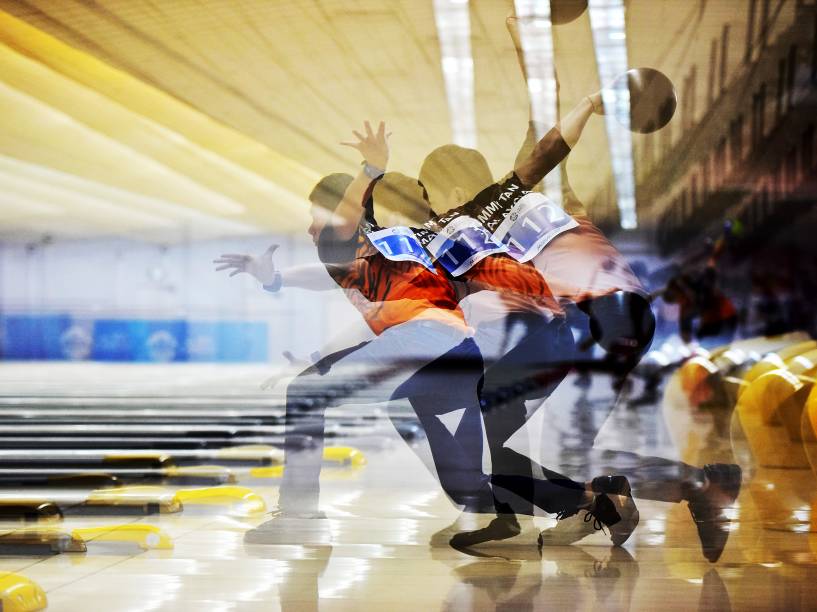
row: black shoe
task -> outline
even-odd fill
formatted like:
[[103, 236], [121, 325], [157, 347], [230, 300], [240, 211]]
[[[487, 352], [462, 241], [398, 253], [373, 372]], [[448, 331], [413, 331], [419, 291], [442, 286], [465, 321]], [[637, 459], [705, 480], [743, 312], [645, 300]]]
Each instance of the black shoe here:
[[608, 528], [611, 541], [614, 546], [619, 546], [623, 545], [635, 529], [639, 521], [639, 513], [631, 497], [601, 494], [596, 496], [593, 506], [585, 511], [585, 515], [572, 515], [561, 518], [555, 527], [541, 532], [538, 539], [540, 550], [545, 546], [572, 544], [599, 530], [607, 533]]
[[457, 533], [450, 539], [449, 543], [454, 548], [466, 548], [483, 543], [491, 541], [498, 541], [508, 539], [516, 536], [521, 533], [521, 527], [514, 514], [503, 514], [492, 520], [486, 527], [476, 530]]
[[626, 477], [621, 475], [611, 475], [607, 476], [600, 476], [593, 479], [591, 483], [592, 492], [615, 495], [626, 496], [631, 496], [631, 487]]
[[591, 484], [593, 491], [604, 493], [606, 498], [612, 503], [616, 512], [622, 520], [611, 525], [610, 530], [611, 540], [614, 546], [621, 546], [630, 536], [635, 529], [639, 521], [639, 512], [632, 498], [631, 487], [627, 478], [621, 475], [613, 475], [609, 476], [602, 476], [594, 478]]
[[689, 509], [697, 528], [704, 556], [713, 563], [719, 559], [727, 543], [732, 521], [724, 511], [734, 503], [740, 490], [742, 476], [741, 467], [733, 464], [710, 464], [703, 467], [708, 484], [702, 492], [690, 495], [688, 502]]
[[596, 494], [592, 505], [586, 509], [583, 517], [578, 514], [579, 510], [561, 513], [556, 517], [560, 520], [555, 527], [541, 532], [538, 539], [539, 547], [555, 545], [569, 545], [599, 530], [605, 531], [605, 527], [609, 528], [612, 545], [621, 546], [629, 537], [639, 522], [639, 513], [631, 496], [631, 486], [625, 476], [603, 476], [592, 479], [591, 488]]
[[451, 538], [458, 533], [466, 531], [475, 528], [478, 524], [478, 519], [476, 514], [466, 512], [462, 512], [455, 521], [446, 527], [437, 531], [430, 536], [429, 545], [433, 548], [442, 547], [447, 548], [450, 544]]
[[[615, 494], [596, 495], [596, 501], [593, 507], [587, 514], [584, 520], [589, 522], [589, 515], [593, 515], [593, 524], [594, 528], [603, 530], [604, 525], [609, 528], [611, 540], [614, 546], [622, 546], [634, 531], [639, 521], [639, 513], [631, 496]], [[626, 489], [629, 493], [629, 484], [625, 478], [621, 477], [626, 485]]]

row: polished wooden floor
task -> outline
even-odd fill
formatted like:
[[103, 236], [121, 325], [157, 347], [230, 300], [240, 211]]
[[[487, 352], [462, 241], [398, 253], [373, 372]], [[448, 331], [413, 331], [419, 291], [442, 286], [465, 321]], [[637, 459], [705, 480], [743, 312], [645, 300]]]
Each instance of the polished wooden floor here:
[[[323, 474], [322, 504], [327, 518], [288, 520], [269, 545], [245, 545], [244, 532], [270, 518], [262, 512], [249, 512], [240, 503], [190, 504], [180, 513], [135, 517], [66, 517], [58, 527], [66, 530], [128, 523], [154, 525], [171, 543], [166, 549], [148, 544], [146, 551], [132, 542], [88, 539], [87, 552], [40, 555], [13, 554], [0, 557], [0, 571], [18, 573], [39, 585], [47, 594], [49, 611], [256, 610], [807, 610], [817, 608], [817, 536], [809, 520], [815, 480], [810, 470], [790, 470], [776, 476], [756, 470], [748, 474], [735, 511], [735, 529], [719, 562], [710, 565], [704, 558], [686, 505], [638, 501], [642, 522], [624, 548], [612, 548], [601, 533], [572, 546], [536, 548], [538, 530], [554, 524], [547, 516], [530, 519], [516, 539], [480, 547], [468, 555], [443, 544], [431, 544], [432, 536], [457, 520], [460, 512], [447, 501], [430, 471], [387, 422], [364, 435], [342, 441], [365, 452], [366, 465], [328, 467]], [[626, 406], [618, 407], [601, 438], [608, 444], [638, 445], [676, 458], [706, 451], [711, 414], [687, 414], [670, 381], [660, 409], [650, 413], [659, 423], [633, 439], [633, 415]], [[773, 503], [786, 504], [798, 521], [770, 524], [762, 496], [753, 488], [751, 478], [763, 478], [763, 488], [790, 485]], [[238, 484], [259, 493], [270, 510], [276, 504], [278, 478], [237, 468]], [[24, 371], [4, 369], [0, 375], [10, 385]], [[580, 393], [568, 380], [558, 402]], [[256, 372], [242, 372], [224, 380], [252, 379]], [[0, 497], [20, 493], [6, 488]], [[88, 491], [61, 491], [81, 496]], [[486, 523], [487, 515], [470, 518]]]

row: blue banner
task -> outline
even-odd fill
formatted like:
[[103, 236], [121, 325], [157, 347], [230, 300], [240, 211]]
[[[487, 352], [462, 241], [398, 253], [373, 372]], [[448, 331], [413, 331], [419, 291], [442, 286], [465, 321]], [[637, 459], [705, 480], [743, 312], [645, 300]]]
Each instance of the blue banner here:
[[76, 318], [66, 314], [56, 315], [0, 315], [0, 358], [7, 360], [49, 360], [159, 363], [182, 362], [212, 362], [235, 363], [264, 362], [268, 360], [268, 326], [266, 322], [254, 321], [201, 321], [178, 319], [100, 319]]

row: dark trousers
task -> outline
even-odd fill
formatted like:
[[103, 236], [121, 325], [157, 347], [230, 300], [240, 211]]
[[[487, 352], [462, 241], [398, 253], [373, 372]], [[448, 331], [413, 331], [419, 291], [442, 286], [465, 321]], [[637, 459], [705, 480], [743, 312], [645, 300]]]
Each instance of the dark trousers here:
[[[466, 504], [466, 510], [533, 515], [535, 505], [551, 514], [574, 510], [584, 498], [584, 486], [550, 470], [540, 467], [536, 470], [529, 457], [504, 446], [509, 438], [525, 424], [527, 419], [525, 403], [527, 399], [547, 397], [570, 371], [573, 339], [569, 328], [558, 320], [549, 321], [538, 315], [532, 313], [515, 316], [516, 322], [524, 326], [522, 340], [505, 353], [494, 363], [488, 364], [479, 382], [480, 408], [491, 459], [491, 476], [492, 494], [489, 507], [485, 506], [486, 499], [482, 495], [477, 506]], [[418, 415], [429, 412], [429, 406], [440, 400], [435, 393], [407, 394], [413, 408]], [[477, 334], [505, 335], [506, 331], [503, 319], [477, 330]], [[437, 460], [436, 448], [442, 447], [439, 440], [435, 440], [434, 423], [431, 428], [426, 430], [435, 464]]]
[[[494, 363], [487, 366], [481, 386], [480, 402], [491, 459], [494, 488], [494, 502], [497, 513], [532, 514], [531, 501], [540, 500], [535, 504], [544, 507], [542, 478], [550, 484], [551, 492], [557, 497], [547, 505], [557, 512], [574, 508], [581, 500], [584, 487], [564, 476], [536, 465], [531, 458], [505, 446], [511, 436], [524, 426], [528, 418], [525, 402], [530, 399], [547, 398], [571, 370], [574, 351], [574, 341], [569, 327], [560, 319], [548, 320], [536, 313], [522, 314], [516, 313], [515, 320], [524, 327], [522, 339]], [[494, 330], [478, 330], [478, 333], [489, 333]]]
[[[523, 425], [526, 419], [525, 400], [549, 396], [574, 366], [585, 367], [591, 359], [591, 347], [576, 347], [569, 326], [537, 319], [532, 316], [527, 323], [527, 336], [486, 371], [482, 397], [486, 432], [494, 463], [494, 474], [520, 474], [530, 469], [531, 462], [527, 458], [503, 446], [509, 437]], [[578, 336], [597, 339], [607, 350], [601, 361], [596, 360], [596, 366], [611, 376], [616, 387], [628, 376], [650, 344], [654, 330], [654, 320], [648, 306], [644, 307], [642, 298], [622, 292], [584, 303], [570, 313], [569, 324], [578, 330]], [[580, 471], [560, 468], [560, 472], [581, 473], [583, 478], [601, 474], [622, 474], [630, 481], [634, 497], [677, 503], [702, 486], [705, 480], [703, 470], [682, 462], [620, 450], [598, 450], [590, 448], [586, 452], [587, 461], [597, 470], [598, 474], [586, 474], [586, 466], [578, 466]], [[576, 486], [572, 479], [533, 463], [534, 476], [540, 472], [553, 482], [569, 487]], [[590, 434], [595, 438], [606, 418], [586, 420], [586, 425], [598, 424]], [[502, 502], [509, 502], [499, 494], [497, 508], [503, 508]], [[519, 501], [509, 503], [518, 512], [524, 512], [526, 508], [517, 509]], [[611, 401], [606, 416], [611, 413], [618, 401]]]
[[[288, 388], [285, 419], [287, 443], [284, 477], [281, 487], [279, 505], [284, 513], [311, 514], [318, 511], [320, 474], [325, 436], [325, 409], [347, 403], [374, 403], [412, 396], [429, 398], [417, 407], [417, 416], [427, 433], [442, 486], [455, 501], [464, 500], [466, 504], [482, 496], [490, 496], [488, 478], [481, 469], [482, 445], [482, 427], [476, 388], [484, 370], [481, 355], [472, 339], [462, 340], [462, 331], [434, 321], [411, 321], [386, 331], [374, 340], [329, 355], [297, 376]], [[450, 432], [437, 417], [454, 411], [463, 411], [456, 431]], [[312, 444], [306, 449], [294, 451], [291, 443], [306, 432], [312, 436]]]

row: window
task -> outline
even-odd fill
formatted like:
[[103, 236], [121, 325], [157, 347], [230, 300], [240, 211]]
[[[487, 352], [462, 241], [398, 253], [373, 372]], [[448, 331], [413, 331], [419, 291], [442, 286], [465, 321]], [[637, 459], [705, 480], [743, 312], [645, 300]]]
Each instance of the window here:
[[693, 175], [690, 186], [690, 201], [689, 201], [691, 212], [697, 210], [699, 204], [698, 197], [698, 180], [696, 175]]
[[786, 169], [785, 165], [781, 160], [778, 164], [774, 173], [773, 184], [772, 186], [775, 199], [782, 199], [787, 191]]
[[743, 129], [744, 119], [742, 114], [732, 121], [730, 128], [731, 149], [730, 162], [732, 167], [734, 167], [743, 159]]
[[787, 191], [790, 191], [796, 188], [799, 183], [801, 178], [798, 172], [798, 161], [797, 148], [793, 146], [786, 158]]
[[722, 91], [726, 88], [726, 80], [728, 64], [728, 57], [729, 35], [730, 27], [728, 23], [723, 26], [721, 37], [720, 65], [719, 76], [719, 90]]
[[735, 119], [730, 122], [729, 138], [730, 136], [730, 165], [733, 166], [740, 160], [740, 146], [738, 140], [738, 120]]
[[756, 91], [752, 97], [752, 110], [750, 131], [751, 139], [751, 143], [753, 149], [758, 140], [758, 107], [759, 95]]
[[769, 188], [768, 183], [764, 183], [762, 188], [761, 195], [762, 209], [766, 215], [771, 214], [771, 205], [770, 192]]
[[814, 16], [813, 30], [812, 37], [812, 55], [811, 78], [812, 82], [817, 82], [817, 11], [815, 11]]
[[710, 189], [710, 174], [709, 170], [710, 166], [710, 160], [711, 156], [708, 156], [701, 165], [701, 198], [702, 204], [708, 196]]
[[690, 73], [690, 92], [691, 96], [690, 101], [690, 125], [694, 124], [696, 113], [696, 108], [695, 104], [697, 96], [697, 66], [693, 63]]
[[715, 96], [716, 75], [717, 65], [717, 59], [718, 43], [717, 39], [712, 39], [710, 46], [709, 69], [709, 74], [707, 86], [707, 100], [710, 106], [713, 103]]
[[757, 4], [757, 0], [750, 0], [747, 24], [747, 31], [744, 58], [744, 63], [750, 63], [755, 33], [755, 24]]
[[693, 64], [688, 75], [684, 78], [682, 109], [682, 113], [681, 122], [684, 130], [688, 130], [693, 127], [695, 120], [696, 80], [696, 66]]
[[717, 146], [715, 155], [713, 159], [714, 162], [712, 172], [714, 187], [720, 187], [728, 173], [727, 162], [726, 158], [727, 144], [726, 137], [723, 137]]
[[794, 99], [794, 89], [797, 66], [797, 45], [791, 45], [789, 49], [788, 58], [788, 68], [786, 80], [786, 108], [791, 108], [793, 105]]
[[753, 96], [752, 109], [751, 136], [751, 142], [753, 148], [757, 147], [763, 139], [764, 133], [764, 118], [765, 108], [766, 86], [764, 82]]
[[802, 153], [801, 158], [801, 175], [807, 175], [813, 167], [814, 163], [813, 151], [814, 143], [815, 129], [814, 124], [810, 124], [803, 134], [801, 146]]
[[778, 74], [776, 94], [776, 100], [775, 115], [777, 120], [779, 121], [783, 113], [784, 103], [784, 90], [785, 86], [786, 64], [785, 59], [780, 59], [778, 62]]

